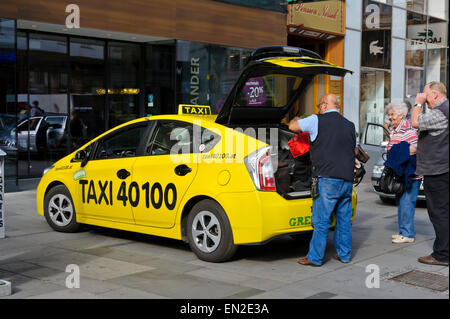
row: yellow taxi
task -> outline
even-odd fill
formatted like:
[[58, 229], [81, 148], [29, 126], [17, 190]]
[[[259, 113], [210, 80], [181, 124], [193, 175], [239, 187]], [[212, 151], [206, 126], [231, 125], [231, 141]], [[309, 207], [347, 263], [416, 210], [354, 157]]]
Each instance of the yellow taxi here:
[[[134, 120], [118, 126], [102, 134], [45, 170], [37, 190], [37, 209], [53, 229], [63, 232], [75, 232], [84, 224], [106, 227], [188, 241], [193, 252], [202, 260], [213, 262], [225, 261], [231, 258], [239, 245], [264, 243], [278, 236], [289, 234], [293, 235], [312, 230], [310, 184], [311, 176], [309, 152], [294, 159], [289, 151], [288, 142], [293, 135], [282, 122], [317, 74], [343, 76], [350, 71], [324, 61], [313, 52], [293, 47], [266, 47], [255, 50], [231, 91], [218, 115], [212, 115], [209, 106], [180, 105], [178, 114], [157, 115]], [[354, 190], [352, 219], [356, 208], [356, 194]], [[334, 226], [334, 220], [330, 220], [330, 227]]]

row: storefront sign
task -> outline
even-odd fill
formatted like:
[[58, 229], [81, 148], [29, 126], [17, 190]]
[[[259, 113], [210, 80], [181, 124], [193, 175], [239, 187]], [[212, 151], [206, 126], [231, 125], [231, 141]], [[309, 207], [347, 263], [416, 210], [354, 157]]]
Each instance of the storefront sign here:
[[[293, 28], [296, 26], [300, 27], [303, 29], [323, 33], [335, 35], [345, 35], [344, 1], [316, 1], [318, 2], [313, 2], [294, 4], [289, 4], [288, 7], [287, 23], [288, 27]], [[294, 28], [290, 31], [295, 31]]]
[[190, 65], [190, 75], [191, 73], [190, 80], [190, 93], [191, 97], [190, 102], [192, 104], [198, 104], [199, 102], [199, 96], [200, 80], [199, 76], [200, 72], [200, 59], [198, 58], [191, 58]]
[[447, 22], [440, 22], [438, 23], [429, 23], [428, 26], [425, 24], [409, 25], [407, 34], [409, 39], [412, 39], [408, 43], [413, 46], [407, 49], [409, 50], [418, 50], [423, 49], [423, 43], [427, 43], [429, 49], [447, 48]]

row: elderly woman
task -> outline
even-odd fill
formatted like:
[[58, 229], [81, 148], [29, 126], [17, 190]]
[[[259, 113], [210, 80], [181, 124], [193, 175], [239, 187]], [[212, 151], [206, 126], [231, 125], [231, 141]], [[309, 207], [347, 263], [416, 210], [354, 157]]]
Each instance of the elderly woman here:
[[[404, 193], [396, 195], [396, 201], [398, 208], [398, 219], [399, 233], [392, 236], [392, 243], [410, 243], [414, 242], [415, 233], [414, 230], [414, 217], [417, 198], [421, 182], [421, 177], [414, 175], [410, 184], [410, 188], [406, 187]], [[409, 155], [415, 157], [418, 139], [417, 131], [412, 127], [410, 122], [406, 118], [408, 111], [407, 105], [403, 102], [392, 102], [387, 107], [387, 115], [393, 127], [390, 133], [390, 138], [389, 143], [386, 149], [389, 152], [394, 145], [403, 142], [407, 142], [409, 145]]]

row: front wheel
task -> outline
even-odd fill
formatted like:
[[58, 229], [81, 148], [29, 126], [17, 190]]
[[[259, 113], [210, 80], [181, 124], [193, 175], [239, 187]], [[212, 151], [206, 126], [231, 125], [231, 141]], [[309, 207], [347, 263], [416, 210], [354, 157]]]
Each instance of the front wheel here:
[[78, 231], [82, 226], [76, 222], [76, 215], [73, 202], [69, 190], [63, 185], [58, 185], [49, 190], [44, 199], [44, 215], [49, 225], [56, 231], [69, 233]]
[[192, 209], [188, 217], [187, 224], [187, 234], [191, 250], [196, 254], [199, 259], [210, 262], [222, 262], [228, 260], [235, 254], [237, 247], [233, 241], [233, 236], [230, 224], [225, 212], [221, 206], [216, 202], [212, 200], [203, 200], [195, 205]]

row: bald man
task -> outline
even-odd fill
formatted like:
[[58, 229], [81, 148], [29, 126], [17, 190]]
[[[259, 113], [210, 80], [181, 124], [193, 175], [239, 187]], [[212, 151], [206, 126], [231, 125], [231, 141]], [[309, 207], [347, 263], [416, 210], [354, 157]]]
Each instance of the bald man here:
[[351, 219], [352, 201], [352, 191], [354, 174], [356, 137], [354, 124], [340, 115], [337, 97], [332, 94], [325, 94], [320, 100], [318, 107], [319, 114], [315, 114], [303, 119], [296, 117], [289, 122], [289, 129], [294, 132], [309, 132], [311, 141], [310, 150], [313, 178], [318, 179], [318, 196], [313, 199], [312, 216], [313, 235], [310, 244], [308, 254], [297, 261], [300, 265], [321, 266], [325, 253], [330, 223], [331, 214], [336, 211], [336, 223], [334, 235], [334, 241], [337, 253], [332, 257], [347, 264], [351, 259], [352, 239]]
[[[423, 184], [427, 203], [427, 210], [435, 231], [436, 237], [433, 247], [433, 251], [430, 255], [418, 258], [418, 261], [422, 263], [441, 266], [448, 266], [449, 262], [449, 102], [447, 98], [447, 90], [443, 83], [434, 81], [427, 84], [424, 88], [424, 92], [417, 94], [414, 108], [412, 112], [411, 119], [412, 126], [420, 130], [417, 151], [417, 161], [416, 174], [424, 176]], [[425, 102], [429, 110], [425, 112]]]

